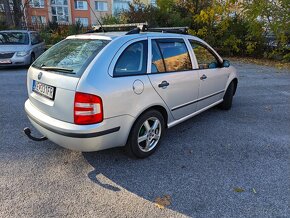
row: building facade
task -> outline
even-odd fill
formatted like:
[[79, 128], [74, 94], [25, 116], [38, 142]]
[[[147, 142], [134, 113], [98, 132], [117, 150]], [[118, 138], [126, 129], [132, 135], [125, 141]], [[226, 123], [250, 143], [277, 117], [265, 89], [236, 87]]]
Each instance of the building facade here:
[[[39, 24], [44, 25], [48, 23], [49, 21], [56, 22], [60, 24], [74, 24], [77, 22], [79, 22], [85, 26], [89, 26], [98, 24], [98, 20], [105, 16], [114, 14], [121, 10], [125, 10], [128, 9], [128, 4], [133, 0], [21, 0], [24, 7], [25, 21], [28, 24]], [[140, 0], [145, 4], [156, 4], [156, 0]]]
[[89, 26], [97, 24], [97, 19], [101, 19], [103, 16], [112, 14], [112, 0], [49, 0], [21, 0], [24, 6], [25, 20], [27, 24], [46, 24], [50, 21], [59, 23], [60, 24], [74, 24], [77, 22], [79, 22], [85, 26]]

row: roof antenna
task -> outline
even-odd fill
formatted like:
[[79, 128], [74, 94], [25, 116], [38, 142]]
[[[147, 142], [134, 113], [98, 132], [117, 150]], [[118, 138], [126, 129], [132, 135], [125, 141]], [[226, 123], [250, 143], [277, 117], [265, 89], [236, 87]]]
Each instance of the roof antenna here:
[[93, 13], [96, 19], [100, 26], [100, 28], [96, 29], [98, 28], [95, 28], [92, 30], [87, 31], [87, 33], [92, 33], [98, 31], [106, 32], [105, 31], [103, 28], [102, 24], [96, 15], [90, 4], [88, 0], [87, 0], [87, 4], [88, 4], [90, 9]]

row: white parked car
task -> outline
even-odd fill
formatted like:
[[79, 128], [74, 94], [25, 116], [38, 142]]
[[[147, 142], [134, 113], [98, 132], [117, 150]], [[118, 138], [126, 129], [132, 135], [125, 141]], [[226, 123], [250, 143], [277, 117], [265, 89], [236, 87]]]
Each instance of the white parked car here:
[[[133, 31], [128, 33], [113, 32], [109, 33], [94, 33], [70, 36], [52, 47], [36, 60], [29, 70], [27, 77], [27, 86], [29, 98], [25, 104], [25, 109], [29, 119], [35, 128], [45, 136], [39, 140], [48, 139], [65, 148], [82, 151], [95, 151], [124, 145], [129, 154], [142, 158], [149, 156], [157, 149], [165, 130], [178, 124], [218, 104], [223, 109], [230, 109], [238, 85], [238, 76], [234, 67], [230, 66], [229, 61], [224, 61], [212, 47], [202, 40], [194, 36], [183, 34], [147, 32]], [[32, 138], [30, 130], [26, 128], [25, 133]]]
[[32, 64], [34, 60], [42, 54], [45, 50], [45, 44], [41, 38], [38, 32], [34, 31], [20, 30], [7, 30], [3, 31], [0, 31], [0, 67], [19, 66], [28, 65]]

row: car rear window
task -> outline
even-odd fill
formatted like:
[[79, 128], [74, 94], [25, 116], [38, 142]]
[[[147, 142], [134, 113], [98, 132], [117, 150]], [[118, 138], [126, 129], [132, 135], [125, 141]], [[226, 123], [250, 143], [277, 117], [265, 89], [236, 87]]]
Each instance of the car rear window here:
[[86, 68], [93, 59], [111, 40], [89, 39], [65, 39], [55, 45], [49, 49], [44, 53], [36, 60], [32, 66], [36, 68], [54, 72], [62, 74], [65, 74], [69, 76], [80, 77]]

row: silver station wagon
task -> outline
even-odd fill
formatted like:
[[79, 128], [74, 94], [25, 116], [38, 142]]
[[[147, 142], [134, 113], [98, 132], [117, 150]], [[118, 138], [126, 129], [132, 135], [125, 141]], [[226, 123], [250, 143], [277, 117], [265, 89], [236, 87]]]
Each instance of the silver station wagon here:
[[25, 134], [32, 139], [40, 141], [48, 139], [57, 144], [69, 149], [81, 151], [96, 151], [120, 146], [124, 146], [129, 155], [140, 158], [144, 158], [152, 154], [158, 147], [165, 130], [178, 124], [216, 105], [223, 109], [231, 109], [232, 100], [237, 88], [238, 78], [235, 68], [231, 66], [228, 61], [223, 60], [213, 48], [202, 40], [196, 37], [167, 30], [161, 32], [143, 31], [137, 28], [129, 32], [90, 33], [71, 36], [55, 45], [38, 58], [29, 69], [27, 77], [27, 86], [29, 98], [25, 103], [25, 109], [29, 119], [33, 125], [44, 136], [40, 138], [33, 137], [29, 128], [24, 129]]

